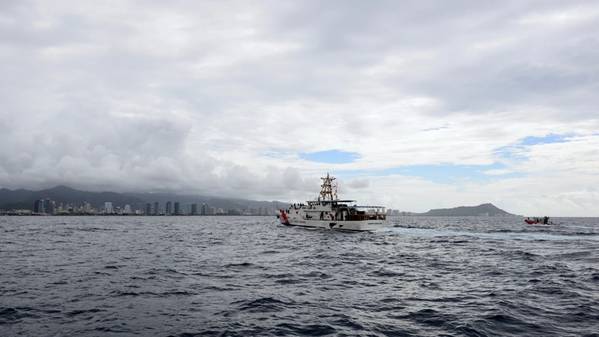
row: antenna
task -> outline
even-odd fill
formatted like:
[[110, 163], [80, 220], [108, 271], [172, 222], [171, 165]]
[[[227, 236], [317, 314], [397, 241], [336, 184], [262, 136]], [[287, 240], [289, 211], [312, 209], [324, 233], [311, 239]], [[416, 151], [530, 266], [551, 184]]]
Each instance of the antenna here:
[[333, 194], [336, 201], [338, 198], [338, 185], [336, 181], [333, 185]]
[[332, 201], [337, 199], [337, 186], [336, 182], [333, 186], [333, 181], [337, 179], [336, 178], [329, 175], [328, 171], [326, 177], [320, 179], [324, 181], [323, 182], [321, 186], [320, 197], [323, 200], [328, 200]]

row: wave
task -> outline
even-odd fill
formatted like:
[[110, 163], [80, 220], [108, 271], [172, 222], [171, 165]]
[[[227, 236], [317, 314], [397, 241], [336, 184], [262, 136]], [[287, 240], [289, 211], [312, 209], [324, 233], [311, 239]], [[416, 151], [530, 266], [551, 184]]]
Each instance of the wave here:
[[278, 336], [283, 335], [317, 336], [322, 336], [335, 334], [337, 331], [333, 326], [325, 324], [309, 324], [287, 323], [279, 323], [274, 328], [270, 329], [273, 334]]
[[91, 308], [93, 309], [75, 310], [73, 310], [65, 313], [66, 316], [72, 318], [80, 315], [93, 314], [104, 311], [106, 311], [101, 309], [95, 308]]
[[[472, 231], [432, 228], [398, 227], [387, 229], [385, 232], [395, 233], [404, 236], [429, 238], [444, 237], [470, 237], [483, 239], [506, 240], [541, 241], [568, 240], [577, 240], [581, 239], [590, 240], [599, 240], [599, 234], [593, 233], [584, 233], [580, 232], [570, 233], [554, 233], [531, 231], [497, 230], [493, 231]], [[459, 243], [467, 243], [468, 241], [463, 241]]]
[[293, 301], [289, 300], [287, 301], [276, 299], [272, 297], [263, 297], [258, 299], [248, 300], [244, 300], [233, 302], [232, 304], [237, 306], [238, 311], [259, 312], [270, 312], [282, 310], [288, 307], [293, 307], [297, 305], [297, 303]]
[[16, 307], [0, 307], [0, 325], [5, 325], [16, 324], [25, 319], [38, 319], [46, 315], [53, 315], [61, 313], [61, 310], [53, 309], [49, 309], [37, 308], [22, 306], [18, 306]]
[[261, 267], [249, 262], [239, 262], [237, 263], [229, 263], [224, 265], [224, 268], [240, 268]]
[[34, 314], [30, 312], [29, 308], [24, 310], [10, 307], [7, 308], [0, 308], [0, 325], [11, 324], [19, 322], [22, 318], [36, 318], [40, 317]]
[[377, 270], [368, 273], [369, 276], [378, 277], [398, 277], [404, 275], [404, 273], [402, 272], [392, 270], [387, 268], [382, 267]]
[[137, 292], [135, 291], [131, 291], [115, 290], [110, 293], [111, 296], [116, 297], [135, 297], [139, 296], [150, 297], [158, 297], [160, 298], [172, 296], [191, 296], [198, 294], [195, 292], [184, 290], [169, 290], [160, 292], [146, 291], [141, 291]]

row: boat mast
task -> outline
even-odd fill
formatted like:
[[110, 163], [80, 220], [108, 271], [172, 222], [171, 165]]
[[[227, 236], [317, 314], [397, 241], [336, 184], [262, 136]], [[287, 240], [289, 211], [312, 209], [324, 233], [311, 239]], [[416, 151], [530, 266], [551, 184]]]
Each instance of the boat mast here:
[[319, 199], [324, 201], [328, 200], [332, 201], [337, 199], [337, 184], [333, 185], [333, 181], [337, 179], [336, 178], [331, 176], [327, 172], [327, 176], [322, 178], [323, 182], [321, 186], [320, 196]]

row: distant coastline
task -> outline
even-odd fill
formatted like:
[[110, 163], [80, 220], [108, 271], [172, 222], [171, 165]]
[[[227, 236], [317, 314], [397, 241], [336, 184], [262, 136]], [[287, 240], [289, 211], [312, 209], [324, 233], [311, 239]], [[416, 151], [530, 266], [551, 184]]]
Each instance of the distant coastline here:
[[15, 210], [5, 211], [0, 211], [0, 216], [24, 216], [41, 217], [64, 216], [70, 217], [85, 216], [117, 217], [123, 216], [130, 217], [179, 217], [183, 216], [188, 217], [195, 217], [214, 216], [218, 217], [237, 216], [273, 216], [271, 215], [245, 214], [226, 214], [228, 213], [220, 214], [209, 215], [195, 214], [176, 214], [167, 215], [163, 214], [159, 215], [133, 214], [108, 214], [98, 213], [94, 214], [76, 213], [50, 214], [45, 213], [45, 214], [31, 212], [31, 210]]
[[111, 216], [115, 215], [138, 216], [176, 216], [191, 215], [195, 216], [208, 215], [220, 216], [235, 215], [259, 216], [276, 214], [278, 209], [285, 207], [286, 203], [278, 201], [260, 201], [231, 198], [225, 198], [197, 195], [182, 195], [171, 193], [136, 193], [92, 192], [79, 190], [64, 186], [57, 186], [53, 188], [37, 191], [0, 189], [0, 215], [21, 215], [42, 216], [65, 215], [90, 216]]
[[[0, 215], [11, 216], [186, 216], [272, 216], [276, 214], [278, 209], [285, 208], [289, 203], [278, 201], [261, 201], [242, 199], [213, 197], [198, 195], [181, 195], [170, 193], [136, 193], [92, 192], [79, 190], [64, 186], [57, 186], [50, 189], [35, 191], [21, 189], [17, 190], [0, 189]], [[489, 202], [475, 206], [463, 206], [441, 209], [432, 209], [423, 213], [401, 211], [394, 209], [387, 209], [387, 216], [517, 216], [499, 208]]]

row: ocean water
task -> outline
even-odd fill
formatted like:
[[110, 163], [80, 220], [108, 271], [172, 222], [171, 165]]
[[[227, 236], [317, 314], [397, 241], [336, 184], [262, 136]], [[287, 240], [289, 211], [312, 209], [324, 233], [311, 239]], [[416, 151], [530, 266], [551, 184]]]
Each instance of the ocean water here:
[[272, 217], [0, 217], [0, 336], [434, 336], [599, 336], [599, 218], [561, 218], [556, 226], [529, 226], [515, 218], [394, 217], [390, 226], [372, 233], [349, 233], [279, 226]]

